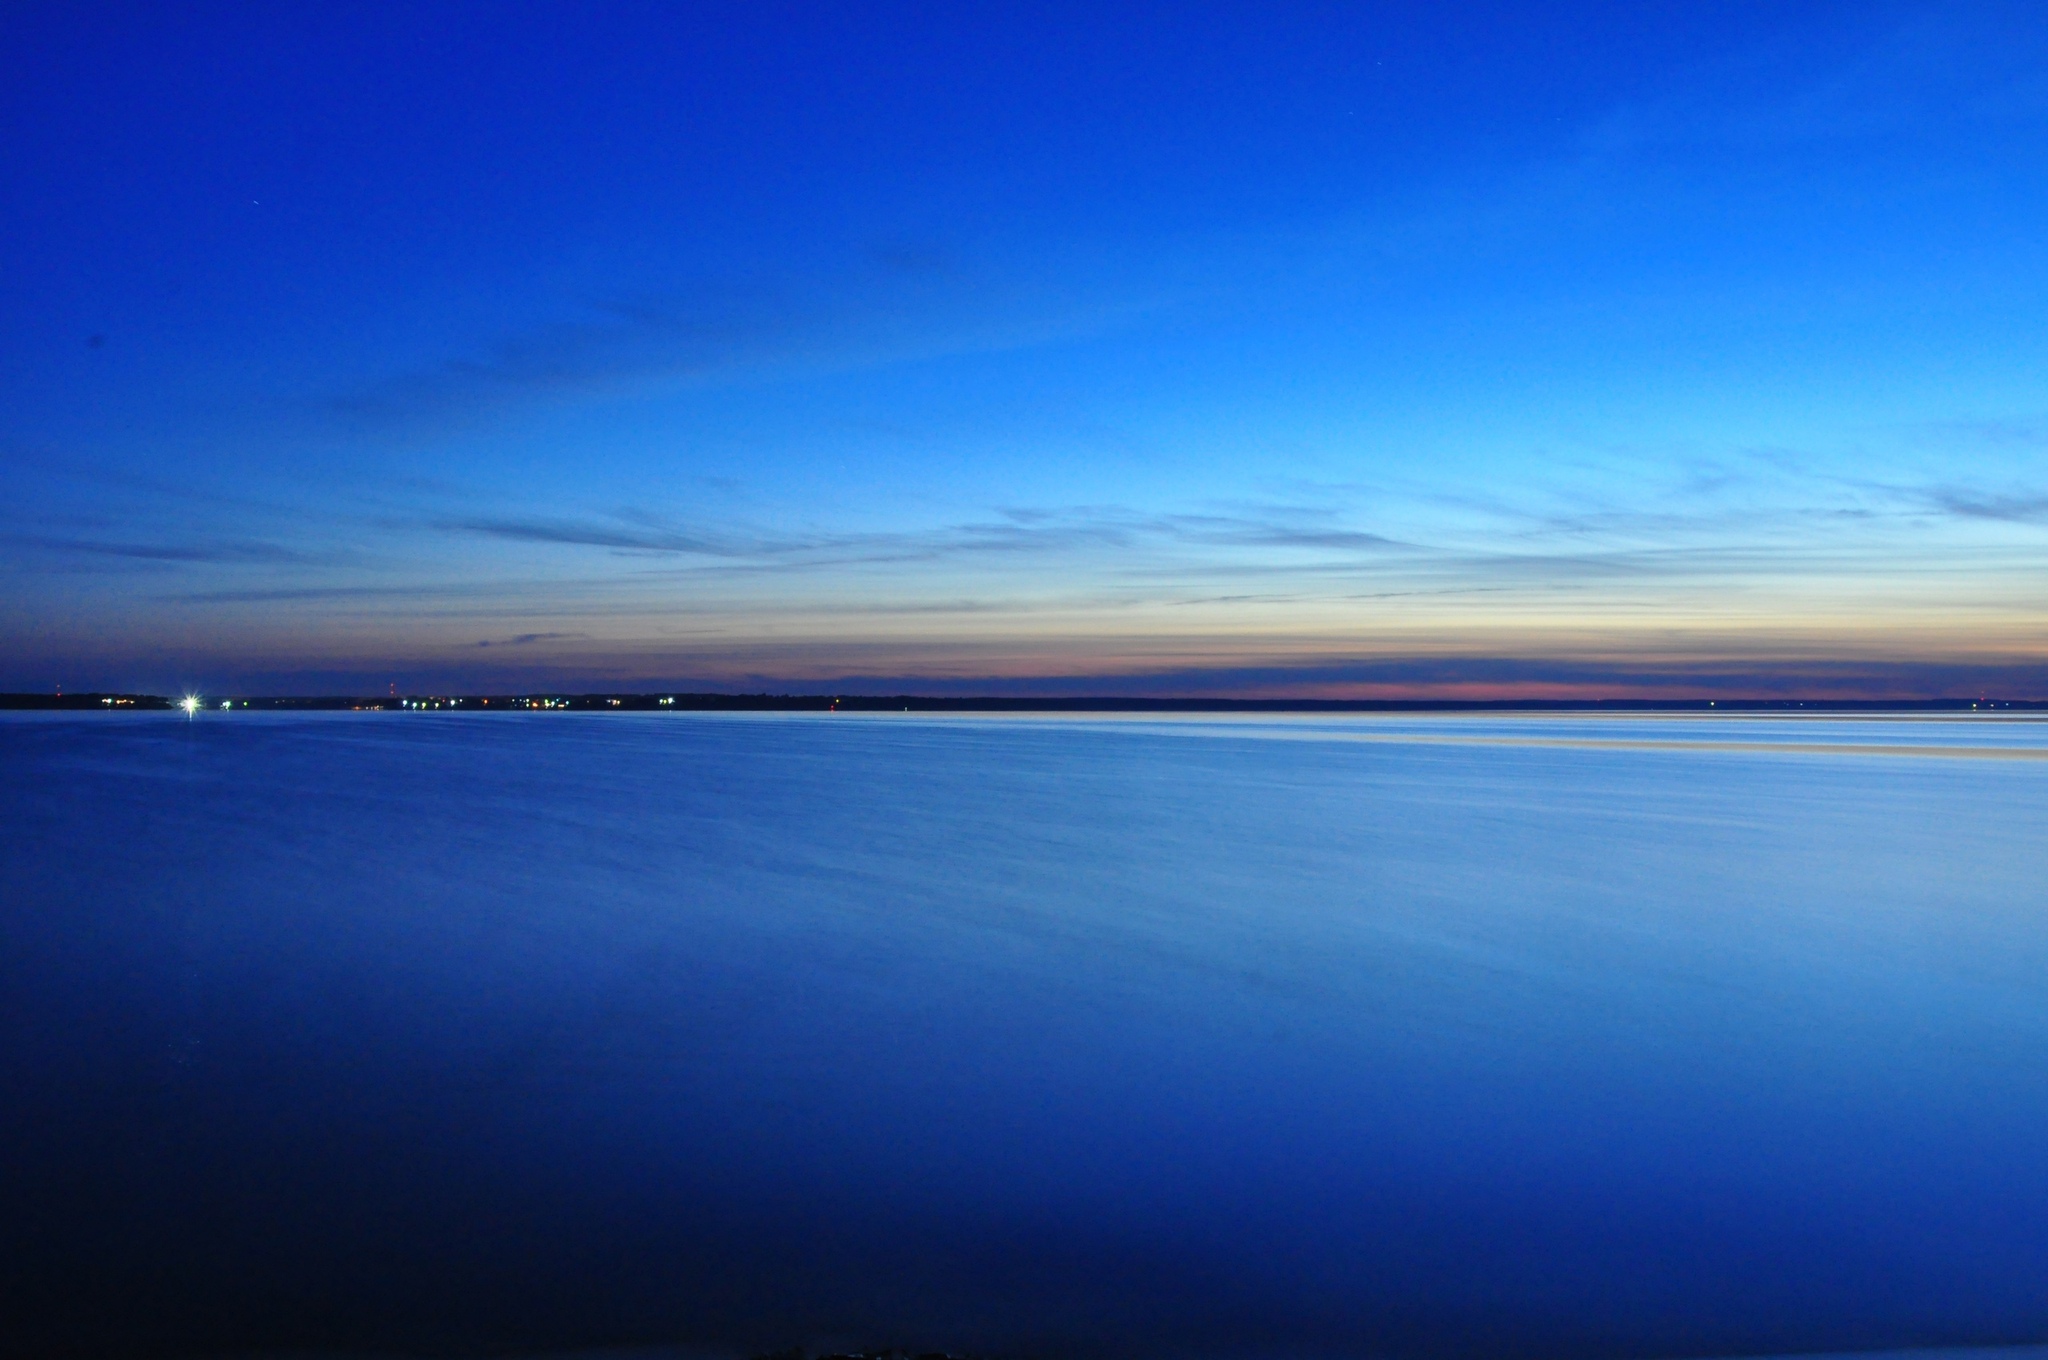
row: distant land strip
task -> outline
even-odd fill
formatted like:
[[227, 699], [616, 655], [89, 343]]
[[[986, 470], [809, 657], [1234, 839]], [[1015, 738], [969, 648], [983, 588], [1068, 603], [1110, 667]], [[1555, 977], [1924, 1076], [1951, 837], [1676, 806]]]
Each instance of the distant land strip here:
[[0, 710], [104, 711], [177, 710], [190, 698], [203, 711], [231, 711], [720, 712], [1155, 713], [1275, 714], [1556, 712], [1563, 713], [1980, 714], [1989, 712], [2048, 713], [2048, 700], [1991, 698], [1851, 699], [1429, 699], [1271, 699], [684, 693], [534, 693], [478, 695], [422, 694], [353, 696], [163, 695], [95, 691], [75, 694], [0, 693]]

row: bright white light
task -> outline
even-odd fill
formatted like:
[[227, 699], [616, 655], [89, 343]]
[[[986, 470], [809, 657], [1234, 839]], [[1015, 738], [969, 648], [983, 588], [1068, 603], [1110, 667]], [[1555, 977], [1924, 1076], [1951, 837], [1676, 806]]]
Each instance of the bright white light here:
[[232, 709], [232, 701], [223, 701], [220, 706], [224, 710]]
[[186, 695], [181, 701], [179, 706], [185, 711], [188, 717], [196, 713], [202, 704], [198, 696]]

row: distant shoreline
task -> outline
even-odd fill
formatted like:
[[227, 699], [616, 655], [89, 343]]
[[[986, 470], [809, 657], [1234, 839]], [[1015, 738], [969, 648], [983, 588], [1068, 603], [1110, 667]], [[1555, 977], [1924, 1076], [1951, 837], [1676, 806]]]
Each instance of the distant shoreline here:
[[[1866, 700], [1791, 698], [1540, 700], [1332, 700], [970, 696], [669, 693], [589, 693], [537, 692], [528, 694], [335, 696], [204, 696], [203, 707], [253, 711], [716, 712], [1125, 713], [1193, 714], [1578, 712], [1583, 713], [1891, 713], [2048, 712], [2048, 700], [1947, 698]], [[0, 693], [0, 710], [51, 711], [174, 711], [180, 699], [159, 695], [93, 692], [67, 695]]]

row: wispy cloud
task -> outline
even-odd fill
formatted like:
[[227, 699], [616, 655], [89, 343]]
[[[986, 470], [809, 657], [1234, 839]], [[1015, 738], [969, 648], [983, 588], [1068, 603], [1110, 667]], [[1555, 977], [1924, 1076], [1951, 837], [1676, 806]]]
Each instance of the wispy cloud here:
[[637, 281], [555, 305], [552, 313], [473, 339], [465, 349], [328, 394], [317, 403], [344, 425], [382, 430], [464, 424], [539, 403], [681, 387], [789, 371], [836, 371], [916, 358], [1004, 349], [1085, 333], [1149, 305], [1158, 286], [1132, 280], [1131, 271], [1065, 258], [982, 268], [948, 242], [902, 239], [876, 242], [809, 266], [744, 271], [680, 282]]
[[381, 426], [437, 423], [452, 417], [490, 412], [509, 403], [602, 391], [648, 377], [690, 378], [730, 366], [795, 331], [798, 319], [770, 294], [756, 296], [749, 306], [645, 297], [627, 301], [600, 301], [582, 308], [580, 316], [549, 319], [481, 341], [474, 350], [365, 382], [327, 398], [329, 412], [350, 422]]
[[4, 535], [10, 541], [53, 552], [161, 563], [270, 564], [307, 563], [326, 559], [277, 544], [256, 540], [201, 539], [188, 542], [125, 542], [16, 533]]
[[577, 632], [529, 632], [502, 639], [487, 639], [476, 642], [474, 646], [480, 649], [514, 647], [522, 647], [537, 643], [585, 638], [588, 634]]
[[1794, 30], [1775, 43], [1716, 63], [1667, 93], [1617, 109], [1585, 134], [1589, 151], [1600, 152], [1651, 145], [1714, 146], [1762, 149], [1917, 133], [1932, 127], [2038, 117], [2048, 108], [2048, 84], [2039, 73], [2039, 39], [1958, 8], [1899, 13], [1872, 6], [1860, 38], [1839, 42], [1833, 60], [1809, 75], [1814, 56], [1813, 34]]
[[416, 595], [418, 591], [401, 587], [386, 587], [338, 586], [334, 587], [317, 587], [184, 592], [158, 598], [188, 603], [227, 603], [312, 601], [375, 596], [395, 597]]
[[1317, 551], [1342, 554], [1381, 553], [1410, 547], [1385, 535], [1325, 523], [1326, 512], [1302, 507], [1272, 507], [1240, 513], [1151, 513], [1114, 507], [1006, 508], [992, 518], [906, 531], [830, 532], [802, 535], [670, 524], [647, 512], [619, 512], [607, 517], [477, 516], [433, 521], [430, 527], [443, 532], [560, 546], [600, 548], [624, 553], [690, 556], [808, 567], [903, 561], [965, 555], [1050, 553], [1089, 548], [1114, 549], [1175, 545]]
[[1950, 514], [1966, 518], [2031, 523], [2048, 521], [2048, 493], [1990, 493], [1962, 487], [1937, 487], [1927, 489], [1924, 494], [1931, 505]]
[[524, 516], [479, 516], [435, 521], [431, 527], [446, 532], [549, 545], [602, 548], [632, 552], [718, 557], [755, 557], [802, 547], [799, 540], [747, 539], [730, 535], [595, 520]]

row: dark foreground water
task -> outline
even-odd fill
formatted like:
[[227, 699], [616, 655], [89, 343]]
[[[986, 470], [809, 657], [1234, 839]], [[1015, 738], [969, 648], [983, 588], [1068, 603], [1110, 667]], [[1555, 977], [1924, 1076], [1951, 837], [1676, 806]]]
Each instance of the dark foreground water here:
[[2048, 726], [1989, 722], [1480, 720], [1199, 722], [788, 718], [205, 714], [17, 718], [0, 722], [0, 1328], [10, 1352], [314, 1350], [450, 1353], [665, 1343], [736, 1355], [800, 1345], [1074, 1355], [1653, 1357], [2048, 1340]]

